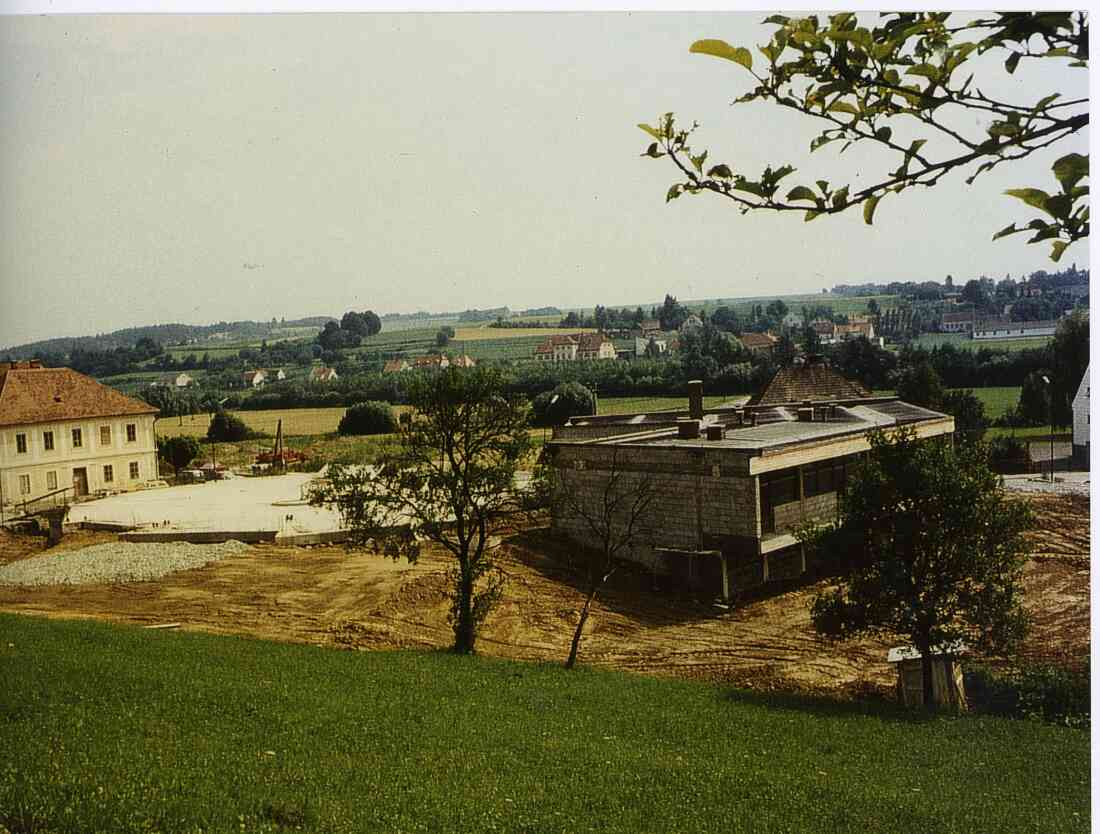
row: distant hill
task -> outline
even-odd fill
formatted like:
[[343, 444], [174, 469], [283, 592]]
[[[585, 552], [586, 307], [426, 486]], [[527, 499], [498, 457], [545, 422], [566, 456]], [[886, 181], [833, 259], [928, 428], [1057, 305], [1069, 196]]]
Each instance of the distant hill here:
[[164, 345], [194, 343], [198, 346], [261, 338], [277, 338], [291, 328], [321, 328], [335, 316], [314, 316], [301, 319], [263, 322], [251, 321], [220, 322], [208, 325], [190, 325], [178, 323], [152, 325], [121, 329], [103, 335], [53, 338], [0, 349], [0, 357], [16, 359], [27, 359], [46, 354], [66, 355], [75, 350], [109, 350], [121, 347], [133, 347], [141, 338], [150, 338]]

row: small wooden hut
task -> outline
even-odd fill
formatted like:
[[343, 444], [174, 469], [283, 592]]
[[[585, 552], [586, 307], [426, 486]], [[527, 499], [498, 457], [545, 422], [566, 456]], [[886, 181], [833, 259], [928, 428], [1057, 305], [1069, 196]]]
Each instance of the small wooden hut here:
[[[968, 708], [963, 681], [962, 668], [958, 657], [965, 651], [961, 641], [934, 649], [932, 660], [932, 680], [933, 702], [939, 706], [948, 706], [963, 712]], [[915, 647], [893, 647], [888, 654], [887, 661], [891, 664], [896, 664], [898, 669], [898, 687], [901, 700], [907, 706], [923, 706], [923, 692], [922, 655]]]

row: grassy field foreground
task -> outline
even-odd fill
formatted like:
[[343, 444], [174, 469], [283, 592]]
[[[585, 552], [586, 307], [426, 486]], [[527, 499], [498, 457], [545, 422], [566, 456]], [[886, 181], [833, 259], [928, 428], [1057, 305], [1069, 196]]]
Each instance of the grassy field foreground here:
[[191, 633], [153, 632], [86, 622], [55, 621], [0, 615], [0, 798], [0, 822], [15, 834], [23, 832], [250, 831], [750, 831], [1088, 831], [1089, 822], [1089, 737], [1086, 732], [1021, 721], [970, 717], [928, 719], [887, 707], [776, 699], [692, 683], [421, 652], [356, 653]]

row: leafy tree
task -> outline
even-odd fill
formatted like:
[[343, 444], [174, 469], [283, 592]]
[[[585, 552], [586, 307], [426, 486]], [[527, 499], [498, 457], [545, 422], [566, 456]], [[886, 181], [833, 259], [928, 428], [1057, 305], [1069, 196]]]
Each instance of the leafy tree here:
[[257, 435], [238, 417], [219, 409], [211, 421], [207, 431], [207, 439], [213, 442], [238, 442], [252, 438]]
[[812, 322], [804, 320], [801, 330], [801, 339], [804, 352], [808, 354], [816, 354], [820, 353], [822, 347], [820, 337], [813, 325]]
[[339, 325], [340, 329], [353, 333], [361, 338], [365, 338], [377, 334], [381, 329], [381, 321], [376, 314], [369, 310], [361, 313], [350, 311], [344, 314]]
[[595, 396], [590, 389], [576, 382], [567, 382], [559, 385], [550, 391], [544, 392], [535, 397], [532, 403], [533, 424], [537, 426], [561, 426], [572, 416], [595, 414], [596, 405]]
[[955, 420], [955, 438], [961, 444], [973, 444], [982, 442], [985, 430], [989, 425], [983, 402], [975, 396], [971, 389], [945, 392], [941, 405], [944, 412], [953, 416]]
[[963, 301], [971, 303], [979, 307], [984, 306], [988, 300], [983, 288], [978, 280], [972, 279], [965, 284], [961, 292], [960, 296]]
[[877, 346], [865, 337], [861, 336], [854, 339], [846, 339], [831, 349], [831, 357], [834, 365], [848, 378], [856, 378], [865, 388], [872, 389], [889, 387], [889, 377], [896, 365], [896, 359], [893, 353]]
[[350, 407], [341, 419], [338, 428], [338, 434], [343, 435], [359, 435], [390, 434], [396, 432], [399, 424], [389, 403], [377, 401], [366, 401]]
[[726, 306], [720, 306], [713, 311], [710, 317], [710, 323], [719, 329], [725, 331], [738, 335], [742, 332], [742, 327], [740, 319], [736, 311]]
[[401, 432], [397, 446], [383, 450], [375, 469], [331, 465], [328, 485], [320, 485], [311, 496], [312, 502], [334, 504], [351, 534], [353, 544], [415, 562], [422, 539], [437, 543], [453, 557], [454, 563], [449, 575], [453, 590], [451, 621], [455, 636], [454, 651], [462, 654], [474, 652], [478, 627], [501, 596], [504, 577], [494, 564], [490, 538], [502, 520], [522, 508], [513, 483], [518, 465], [531, 451], [528, 406], [522, 398], [504, 396], [500, 373], [485, 367], [463, 370], [451, 368], [413, 380], [408, 397], [419, 416]]
[[191, 436], [184, 435], [167, 438], [157, 438], [157, 445], [158, 456], [172, 465], [173, 469], [177, 472], [185, 467], [198, 456], [201, 450], [199, 442]]
[[619, 448], [613, 448], [606, 479], [595, 492], [581, 488], [574, 471], [547, 467], [545, 472], [549, 480], [550, 504], [554, 515], [579, 519], [589, 546], [580, 551], [584, 598], [564, 668], [572, 669], [576, 663], [583, 631], [590, 613], [590, 608], [598, 593], [618, 568], [620, 555], [642, 541], [642, 524], [657, 496], [656, 487], [650, 478], [625, 471], [619, 459]]
[[908, 639], [922, 654], [924, 704], [933, 706], [931, 651], [963, 639], [980, 651], [1001, 653], [1010, 650], [1026, 631], [1027, 621], [1021, 600], [1022, 569], [1026, 557], [1024, 535], [1031, 525], [1030, 510], [1024, 502], [1008, 500], [997, 476], [986, 465], [986, 450], [979, 444], [956, 447], [942, 440], [922, 441], [908, 428], [889, 438], [878, 429], [870, 433], [871, 448], [840, 498], [839, 519], [835, 524], [801, 530], [798, 537], [825, 560], [851, 567], [837, 587], [817, 595], [811, 608], [815, 629], [831, 638], [844, 639], [863, 633], [881, 633]]
[[666, 294], [662, 307], [660, 309], [658, 318], [663, 331], [677, 331], [689, 315], [688, 310], [676, 300], [674, 296]]
[[359, 334], [351, 330], [346, 330], [333, 321], [328, 321], [317, 338], [323, 349], [332, 351], [345, 348], [353, 348], [359, 346], [361, 342], [361, 338]]
[[901, 400], [920, 406], [936, 410], [941, 407], [945, 392], [941, 379], [931, 364], [925, 359], [904, 369], [899, 376], [896, 388], [897, 394]]
[[658, 359], [661, 355], [661, 351], [655, 338], [650, 337], [645, 347], [644, 354], [647, 359]]
[[1089, 364], [1089, 318], [1086, 312], [1076, 312], [1060, 320], [1053, 340], [1049, 346], [1055, 422], [1059, 425], [1069, 425], [1072, 421], [1072, 401]]
[[455, 335], [455, 329], [450, 326], [442, 326], [436, 334], [435, 342], [437, 347], [442, 348], [446, 346]]
[[[1049, 423], [1051, 418], [1050, 407], [1050, 387], [1043, 379], [1044, 374], [1038, 371], [1029, 374], [1024, 380], [1016, 410], [1016, 416], [1019, 422], [1032, 426], [1040, 426]], [[1045, 374], [1049, 380], [1049, 374]]]
[[[729, 200], [744, 213], [755, 210], [802, 213], [807, 220], [861, 206], [865, 222], [871, 224], [880, 199], [916, 186], [931, 187], [952, 171], [969, 171], [967, 182], [1003, 163], [1017, 160], [1073, 136], [1089, 124], [1088, 97], [1066, 100], [1056, 90], [1036, 101], [1011, 101], [986, 95], [989, 85], [974, 81], [973, 65], [987, 53], [1003, 58], [1004, 72], [1012, 76], [1020, 63], [1043, 57], [1088, 70], [1088, 17], [1084, 12], [1001, 13], [968, 19], [945, 12], [886, 13], [869, 29], [856, 14], [844, 11], [822, 20], [815, 15], [799, 18], [771, 15], [764, 22], [776, 25], [769, 43], [758, 48], [766, 60], [758, 71], [751, 51], [713, 38], [694, 42], [690, 51], [729, 60], [745, 68], [757, 83], [734, 102], [764, 101], [826, 123], [810, 144], [811, 151], [842, 139], [846, 148], [859, 142], [886, 150], [900, 165], [865, 187], [811, 180], [780, 191], [780, 182], [794, 172], [792, 165], [767, 166], [761, 174], [746, 174], [725, 163], [708, 165], [708, 150], [696, 151], [689, 142], [695, 128], [681, 129], [670, 112], [655, 125], [638, 125], [654, 140], [643, 155], [658, 158], [668, 156], [683, 177], [668, 190], [666, 202], [688, 193], [712, 192]], [[1023, 231], [1034, 232], [1029, 242], [1052, 240], [1052, 259], [1058, 260], [1067, 246], [1089, 234], [1088, 189], [1079, 182], [1088, 176], [1088, 156], [1069, 152], [1052, 165], [1059, 189], [1051, 194], [1037, 188], [1011, 189], [1005, 193], [1046, 214], [1018, 228], [1015, 223], [993, 235], [994, 239]], [[983, 77], [995, 77], [996, 71], [982, 68]]]
[[877, 316], [880, 312], [880, 308], [878, 303], [876, 299], [873, 298], [868, 300], [867, 304], [867, 308], [868, 312], [871, 316]]

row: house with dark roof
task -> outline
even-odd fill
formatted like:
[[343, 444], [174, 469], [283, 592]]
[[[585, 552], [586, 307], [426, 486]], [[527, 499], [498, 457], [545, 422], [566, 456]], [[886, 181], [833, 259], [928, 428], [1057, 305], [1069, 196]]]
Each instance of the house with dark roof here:
[[[870, 449], [868, 430], [881, 429], [888, 434], [910, 427], [919, 438], [943, 437], [955, 431], [953, 417], [888, 397], [875, 397], [816, 362], [781, 371], [754, 404], [703, 409], [702, 382], [690, 382], [687, 409], [632, 414], [575, 416], [555, 431], [544, 452], [558, 474], [558, 487], [599, 502], [613, 476], [620, 484], [648, 480], [657, 495], [641, 522], [640, 537], [625, 557], [647, 567], [665, 583], [689, 588], [698, 594], [729, 600], [738, 591], [772, 580], [794, 578], [807, 570], [807, 555], [794, 534], [803, 523], [836, 518], [839, 497], [858, 457]], [[552, 502], [552, 530], [584, 546], [592, 534], [579, 511], [569, 509], [571, 502]]]
[[974, 311], [968, 312], [947, 312], [943, 313], [939, 326], [938, 331], [948, 333], [969, 333], [974, 325]]
[[770, 333], [760, 333], [746, 332], [737, 337], [743, 346], [752, 353], [766, 353], [770, 354], [778, 343], [779, 339]]
[[142, 401], [132, 398], [69, 368], [44, 368], [34, 362], [0, 362], [0, 504], [19, 504], [49, 495], [70, 499], [100, 492], [135, 489], [158, 477], [154, 423], [158, 409]]
[[613, 359], [617, 356], [613, 342], [603, 333], [586, 332], [582, 333], [550, 336], [535, 348], [534, 358], [544, 361], [571, 361]]
[[389, 360], [384, 363], [382, 371], [384, 374], [391, 373], [398, 373], [407, 370], [411, 367], [407, 360], [400, 358]]

